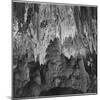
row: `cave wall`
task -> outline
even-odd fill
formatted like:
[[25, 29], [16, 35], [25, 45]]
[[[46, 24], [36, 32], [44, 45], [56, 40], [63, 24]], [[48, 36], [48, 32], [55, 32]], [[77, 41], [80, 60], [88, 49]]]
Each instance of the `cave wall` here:
[[[57, 4], [41, 3], [29, 3], [13, 2], [13, 9], [12, 7], [13, 15], [12, 17], [13, 21], [12, 29], [13, 55], [13, 84], [15, 93], [13, 94], [17, 94], [16, 90], [20, 91], [18, 95], [22, 93], [23, 95], [24, 88], [28, 87], [28, 84], [33, 87], [35, 87], [35, 91], [34, 89], [28, 90], [32, 92], [31, 96], [35, 96], [40, 94], [39, 93], [43, 90], [50, 90], [48, 89], [60, 86], [58, 87], [69, 87], [80, 90], [81, 91], [85, 93], [90, 92], [96, 92], [96, 80], [96, 73], [97, 67], [93, 63], [97, 64], [97, 61], [93, 62], [94, 59], [96, 59], [97, 55], [97, 7], [78, 6], [61, 4], [55, 5]], [[34, 94], [36, 89], [39, 92], [36, 94]], [[30, 76], [35, 79], [31, 80]], [[95, 80], [95, 82], [92, 83], [92, 80]], [[96, 55], [94, 58], [93, 59], [93, 55]], [[90, 89], [92, 86], [94, 89]], [[95, 71], [95, 73], [92, 72]], [[90, 58], [87, 57], [89, 56]], [[33, 83], [30, 82], [32, 81]]]

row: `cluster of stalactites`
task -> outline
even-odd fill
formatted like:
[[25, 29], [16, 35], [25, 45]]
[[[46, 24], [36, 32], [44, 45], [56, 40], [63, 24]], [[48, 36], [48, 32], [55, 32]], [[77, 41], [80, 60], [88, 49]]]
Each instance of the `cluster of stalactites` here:
[[[59, 45], [61, 45], [62, 46], [66, 39], [67, 38], [71, 37], [73, 39], [77, 33], [76, 24], [75, 26], [75, 21], [73, 13], [72, 7], [68, 6], [67, 7], [63, 5], [59, 6], [61, 5], [54, 6], [48, 5], [43, 4], [45, 5], [41, 5], [40, 7], [40, 11], [41, 10], [39, 15], [40, 19], [39, 17], [40, 21], [40, 24], [41, 28], [40, 26], [39, 33], [40, 31], [39, 36], [39, 42], [37, 46], [38, 49], [34, 50], [36, 51], [34, 54], [36, 58], [38, 54], [39, 56], [39, 58], [40, 64], [44, 64], [45, 62], [46, 48], [47, 50], [50, 40], [52, 40], [53, 42], [54, 38], [58, 38], [59, 40]], [[41, 22], [42, 24], [44, 21], [44, 25], [43, 23], [42, 26], [41, 27]], [[46, 22], [46, 26], [45, 24]]]
[[[52, 41], [56, 38], [60, 39], [59, 40], [59, 44], [61, 51], [66, 57], [70, 58], [71, 54], [73, 56], [77, 55], [77, 54], [79, 47], [75, 46], [77, 45], [72, 46], [72, 45], [69, 47], [64, 45], [69, 38], [71, 38], [71, 40], [74, 40], [78, 35], [75, 20], [73, 12], [74, 13], [72, 6], [58, 5], [51, 5], [47, 4], [35, 5], [33, 4], [33, 5], [26, 4], [25, 7], [24, 19], [24, 23], [28, 23], [29, 18], [30, 16], [30, 19], [27, 30], [26, 29], [27, 36], [25, 33], [26, 41], [30, 43], [26, 43], [29, 44], [31, 44], [33, 52], [32, 52], [34, 55], [35, 61], [39, 60], [40, 64], [42, 64], [46, 63], [46, 58], [45, 60], [46, 53], [46, 49], [47, 49], [49, 44], [52, 39]], [[16, 29], [14, 33], [15, 35], [18, 31], [18, 23], [16, 20], [15, 26]], [[31, 14], [29, 15], [28, 16], [30, 7], [31, 8], [33, 9], [31, 13], [33, 13], [32, 17]], [[38, 12], [35, 12], [35, 6], [38, 8]], [[28, 36], [30, 36], [31, 35], [30, 39]], [[29, 46], [28, 44], [27, 47]], [[25, 52], [25, 49], [24, 50]]]

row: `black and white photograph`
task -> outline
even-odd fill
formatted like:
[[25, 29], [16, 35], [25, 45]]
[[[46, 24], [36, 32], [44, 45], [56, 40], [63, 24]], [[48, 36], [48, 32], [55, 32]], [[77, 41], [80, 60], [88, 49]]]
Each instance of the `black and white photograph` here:
[[97, 47], [98, 47], [97, 42], [98, 31], [97, 30], [98, 26], [97, 21], [98, 20], [97, 15], [98, 6], [94, 5], [71, 4], [64, 3], [60, 3], [42, 2], [30, 1], [12, 0], [12, 98], [42, 98], [62, 96], [69, 96], [97, 94], [98, 87], [97, 84], [97, 79], [98, 75], [97, 71], [97, 56], [98, 52]]

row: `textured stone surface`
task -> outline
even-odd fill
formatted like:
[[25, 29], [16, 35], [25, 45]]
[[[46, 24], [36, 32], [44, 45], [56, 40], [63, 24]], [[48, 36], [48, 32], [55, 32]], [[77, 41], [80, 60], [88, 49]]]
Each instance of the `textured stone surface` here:
[[[65, 93], [67, 94], [66, 88], [70, 87], [69, 91], [75, 91], [73, 90], [79, 91], [86, 93], [92, 93], [96, 92], [97, 88], [96, 89], [97, 79], [97, 22], [96, 13], [93, 13], [96, 11], [96, 7], [86, 7], [66, 5], [55, 5], [44, 3], [38, 3], [40, 4], [34, 3], [13, 3], [13, 25], [12, 29], [13, 47], [13, 93], [15, 97], [28, 96], [30, 97], [39, 96], [41, 91], [49, 91], [52, 87], [56, 92], [55, 88], [57, 87], [61, 87], [62, 91], [65, 87]], [[74, 92], [69, 92], [72, 93]]]

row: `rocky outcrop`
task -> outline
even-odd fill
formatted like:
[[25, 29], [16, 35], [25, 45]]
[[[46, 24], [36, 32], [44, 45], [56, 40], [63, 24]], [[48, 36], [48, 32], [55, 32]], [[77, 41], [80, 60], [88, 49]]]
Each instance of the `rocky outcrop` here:
[[[93, 88], [96, 86], [97, 68], [96, 63], [97, 59], [97, 19], [95, 11], [96, 11], [96, 7], [89, 7], [65, 5], [54, 5], [47, 3], [39, 3], [41, 4], [33, 3], [19, 3], [14, 2], [13, 5], [13, 25], [12, 29], [13, 33], [12, 32], [13, 40], [12, 38], [13, 44], [13, 76], [14, 94], [17, 94], [16, 90], [19, 90], [19, 94], [21, 93], [25, 96], [28, 92], [21, 92], [20, 90], [25, 91], [29, 91], [29, 96], [35, 96], [39, 95], [42, 90], [46, 91], [52, 88], [59, 87], [63, 87], [67, 88], [68, 87], [81, 91], [85, 93], [89, 92], [96, 91], [96, 89], [90, 89], [92, 86]], [[38, 91], [37, 94], [34, 94], [35, 89]], [[95, 81], [92, 85], [92, 80], [96, 80]], [[28, 90], [28, 85], [30, 89]], [[31, 69], [35, 69], [35, 71], [33, 70]], [[29, 73], [34, 73], [34, 76], [33, 74]]]

